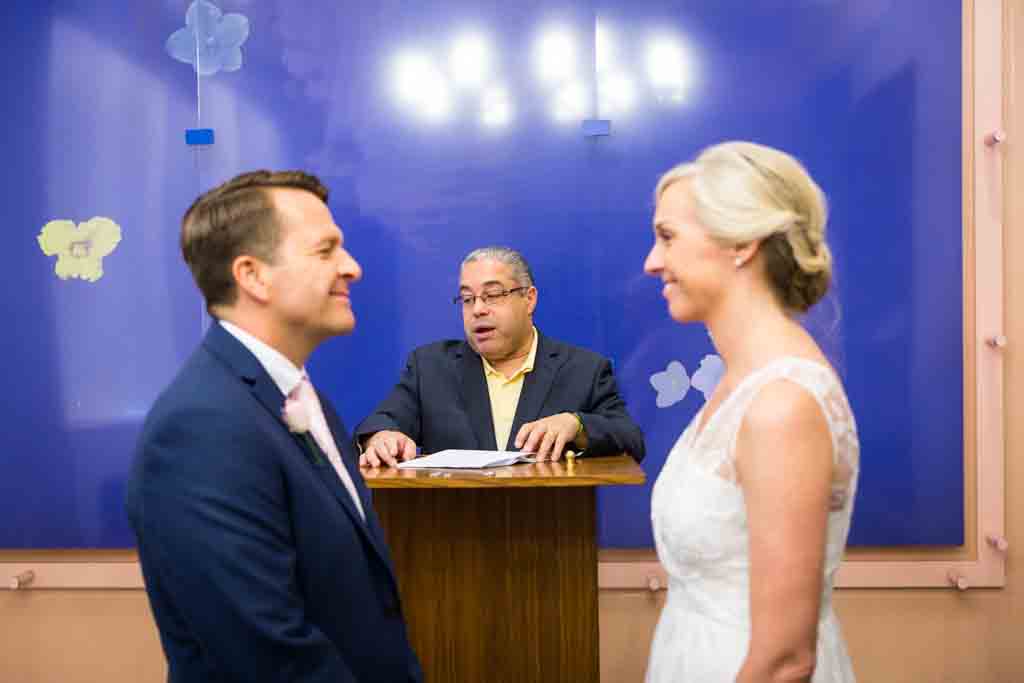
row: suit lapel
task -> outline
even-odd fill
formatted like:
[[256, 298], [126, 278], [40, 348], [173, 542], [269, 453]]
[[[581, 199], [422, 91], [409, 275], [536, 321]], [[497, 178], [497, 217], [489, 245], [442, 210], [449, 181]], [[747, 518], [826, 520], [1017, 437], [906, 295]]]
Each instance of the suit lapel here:
[[[326, 453], [317, 445], [317, 450], [323, 459], [323, 464], [316, 465], [315, 469], [318, 475], [331, 492], [348, 515], [354, 525], [361, 528], [365, 526], [364, 522], [358, 511], [352, 498], [333, 466], [330, 462]], [[348, 457], [336, 438], [335, 442], [341, 456], [342, 461], [354, 483], [356, 481], [347, 462]], [[368, 504], [360, 493], [360, 499], [365, 510]], [[331, 426], [332, 438], [336, 430]], [[359, 494], [358, 484], [356, 489]]]
[[331, 467], [336, 494], [360, 528], [366, 533], [368, 539], [380, 556], [387, 559], [386, 540], [374, 510], [371, 497], [358, 466], [358, 456], [355, 452], [347, 431], [339, 418], [324, 397], [319, 396], [333, 438], [341, 456], [342, 462], [353, 482], [366, 516], [365, 524], [359, 515], [346, 488]]
[[[285, 397], [255, 356], [250, 351], [219, 324], [215, 322], [210, 328], [203, 344], [236, 373], [249, 387], [256, 400], [263, 405], [283, 431], [288, 429], [281, 416]], [[352, 521], [379, 555], [387, 561], [388, 556], [382, 545], [381, 534], [371, 534], [355, 507], [350, 495], [331, 464], [327, 461], [326, 454], [321, 454], [324, 460], [323, 465], [312, 465], [306, 444], [296, 435], [290, 435], [295, 446], [295, 455], [304, 459], [333, 494]], [[347, 439], [338, 440], [337, 435], [348, 436], [343, 426], [321, 396], [321, 401], [329, 426], [345, 465], [351, 476], [369, 520], [372, 508], [359, 472], [353, 472], [353, 459]]]
[[523, 388], [519, 400], [509, 439], [512, 444], [523, 424], [537, 420], [541, 417], [541, 411], [553, 385], [559, 369], [567, 357], [560, 346], [538, 333], [538, 346], [533, 370], [525, 375]]
[[498, 450], [494, 433], [494, 426], [490, 400], [481, 359], [467, 344], [463, 343], [457, 352], [456, 359], [461, 386], [461, 399], [477, 442], [477, 448], [485, 450]]
[[211, 326], [204, 341], [205, 346], [235, 372], [250, 389], [257, 401], [263, 405], [274, 419], [280, 424], [282, 429], [287, 429], [281, 414], [285, 397], [255, 356], [239, 341], [215, 321]]

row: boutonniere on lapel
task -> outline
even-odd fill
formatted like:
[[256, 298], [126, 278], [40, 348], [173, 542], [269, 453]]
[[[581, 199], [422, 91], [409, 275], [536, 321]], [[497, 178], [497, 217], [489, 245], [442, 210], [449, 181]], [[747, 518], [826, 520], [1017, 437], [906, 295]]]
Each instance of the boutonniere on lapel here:
[[290, 432], [298, 435], [306, 449], [313, 464], [318, 465], [325, 462], [311, 432], [312, 415], [308, 404], [292, 397], [287, 397], [282, 408], [282, 417]]

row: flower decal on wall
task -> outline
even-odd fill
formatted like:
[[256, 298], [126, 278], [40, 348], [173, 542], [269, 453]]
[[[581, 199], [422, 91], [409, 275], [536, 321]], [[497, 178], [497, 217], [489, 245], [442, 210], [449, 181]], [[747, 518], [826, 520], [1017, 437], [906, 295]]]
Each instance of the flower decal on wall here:
[[657, 393], [656, 400], [657, 407], [662, 408], [668, 407], [684, 399], [691, 385], [690, 380], [682, 363], [678, 361], [671, 361], [665, 371], [653, 374], [650, 379], [650, 383]]
[[691, 387], [698, 389], [703, 395], [706, 402], [724, 374], [724, 363], [720, 357], [716, 355], [710, 354], [703, 357], [697, 370], [693, 375], [692, 380], [688, 375], [684, 365], [678, 361], [671, 361], [664, 371], [653, 374], [650, 378], [650, 383], [657, 393], [656, 398], [656, 405], [660, 408], [669, 407], [683, 400]]
[[243, 15], [236, 13], [225, 14], [214, 4], [205, 0], [193, 0], [186, 13], [186, 26], [174, 32], [166, 41], [166, 50], [174, 59], [192, 65], [200, 76], [209, 76], [221, 71], [235, 71], [242, 67], [243, 59], [241, 47], [249, 36], [249, 19]]
[[41, 249], [46, 256], [56, 256], [55, 273], [60, 279], [79, 278], [93, 283], [103, 276], [102, 259], [113, 251], [121, 240], [121, 227], [109, 218], [95, 217], [76, 226], [72, 220], [54, 220], [47, 223], [42, 229], [37, 238]]
[[725, 370], [724, 362], [720, 356], [711, 354], [705, 356], [701, 361], [699, 367], [692, 377], [691, 382], [692, 386], [702, 392], [706, 401], [708, 400], [724, 374]]

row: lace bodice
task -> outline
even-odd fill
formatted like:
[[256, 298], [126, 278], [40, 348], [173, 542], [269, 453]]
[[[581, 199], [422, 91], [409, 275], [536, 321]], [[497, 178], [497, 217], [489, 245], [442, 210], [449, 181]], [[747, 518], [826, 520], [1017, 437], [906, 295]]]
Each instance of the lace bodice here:
[[[748, 375], [720, 405], [698, 432], [703, 415], [699, 412], [671, 450], [652, 492], [652, 519], [657, 553], [670, 578], [669, 595], [653, 646], [647, 681], [732, 681], [742, 662], [749, 636], [749, 562], [747, 521], [742, 489], [736, 480], [735, 443], [744, 415], [759, 391], [773, 381], [791, 381], [814, 396], [828, 423], [833, 445], [833, 486], [828, 524], [819, 630], [819, 665], [814, 681], [853, 681], [853, 674], [830, 606], [833, 577], [843, 557], [857, 485], [859, 450], [855, 420], [840, 382], [830, 367], [804, 359], [785, 356]], [[701, 652], [701, 642], [707, 647], [710, 633], [717, 633], [716, 652]]]

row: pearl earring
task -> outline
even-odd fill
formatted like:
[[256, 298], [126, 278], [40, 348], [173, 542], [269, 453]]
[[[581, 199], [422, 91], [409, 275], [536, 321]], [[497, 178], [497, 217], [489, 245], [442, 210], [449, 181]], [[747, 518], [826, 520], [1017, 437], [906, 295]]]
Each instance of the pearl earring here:
[[741, 257], [737, 256], [734, 260], [734, 264], [736, 268], [740, 268], [743, 264], [743, 261]]

